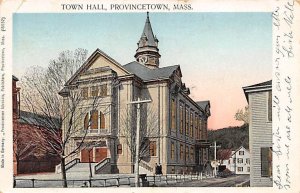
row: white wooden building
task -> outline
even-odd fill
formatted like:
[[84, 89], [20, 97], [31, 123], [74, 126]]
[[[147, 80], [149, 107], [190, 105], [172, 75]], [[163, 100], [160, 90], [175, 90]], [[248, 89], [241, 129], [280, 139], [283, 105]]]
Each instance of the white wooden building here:
[[249, 136], [250, 160], [251, 165], [250, 168], [250, 186], [261, 187], [272, 186], [272, 122], [272, 80], [249, 86], [243, 88], [245, 94], [249, 105]]

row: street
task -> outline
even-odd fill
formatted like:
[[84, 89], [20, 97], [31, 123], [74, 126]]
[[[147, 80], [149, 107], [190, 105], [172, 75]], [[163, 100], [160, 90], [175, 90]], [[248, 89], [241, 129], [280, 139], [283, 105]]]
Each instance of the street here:
[[[235, 175], [225, 178], [210, 178], [204, 179], [201, 181], [189, 181], [171, 184], [169, 185], [168, 186], [175, 187], [235, 187], [235, 186], [245, 182], [249, 181], [249, 175]], [[167, 188], [167, 184], [166, 186]]]

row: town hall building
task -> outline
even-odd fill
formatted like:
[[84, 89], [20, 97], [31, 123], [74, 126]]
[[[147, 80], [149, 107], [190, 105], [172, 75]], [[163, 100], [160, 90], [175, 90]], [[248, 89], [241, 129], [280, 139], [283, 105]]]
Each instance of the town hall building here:
[[[146, 153], [141, 158], [140, 166], [142, 171], [153, 173], [156, 164], [160, 163], [164, 174], [169, 173], [177, 173], [201, 171], [208, 160], [208, 152], [209, 144], [207, 140], [207, 122], [210, 115], [210, 101], [194, 101], [190, 96], [190, 90], [182, 81], [182, 74], [180, 65], [161, 67], [157, 37], [153, 33], [148, 13], [143, 31], [138, 43], [138, 47], [134, 56], [136, 60], [124, 65], [119, 63], [99, 49], [95, 50], [87, 60], [67, 82], [59, 93], [66, 102], [72, 91], [80, 91], [85, 102], [80, 108], [86, 110], [86, 115], [77, 120], [83, 128], [88, 128], [84, 143], [94, 143], [92, 150], [83, 148], [77, 153], [67, 158], [66, 163], [76, 159], [79, 163], [95, 162], [95, 173], [133, 173], [134, 157], [132, 149], [129, 144], [137, 127], [136, 115], [137, 111], [132, 101], [144, 100], [152, 101], [141, 105], [140, 121], [141, 139], [146, 138], [148, 144]], [[70, 139], [67, 150], [71, 151], [77, 147], [82, 138], [75, 135]], [[101, 103], [93, 109], [90, 105], [95, 97], [101, 97]], [[68, 126], [68, 122], [64, 121], [62, 130], [65, 131]]]

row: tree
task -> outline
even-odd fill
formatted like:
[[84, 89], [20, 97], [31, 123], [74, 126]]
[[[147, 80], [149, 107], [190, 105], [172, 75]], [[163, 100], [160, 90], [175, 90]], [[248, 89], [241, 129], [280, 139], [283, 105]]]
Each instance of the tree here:
[[249, 107], [247, 106], [245, 106], [244, 110], [242, 109], [238, 109], [235, 115], [235, 119], [239, 121], [243, 121], [245, 125], [246, 124], [249, 124]]
[[[136, 162], [136, 157], [140, 158], [137, 161], [138, 165], [142, 160], [147, 158], [151, 156], [151, 154], [156, 154], [156, 147], [151, 147], [156, 140], [159, 136], [158, 118], [157, 111], [149, 104], [143, 103], [145, 104], [141, 104], [140, 123], [139, 144], [137, 144], [137, 110], [136, 106], [132, 104], [128, 104], [127, 108], [121, 113], [120, 124], [120, 135], [125, 138], [125, 143], [128, 147], [131, 153], [132, 162]], [[138, 167], [133, 171], [137, 177], [139, 173]], [[138, 156], [136, 154], [136, 148], [139, 146]], [[137, 187], [139, 184], [137, 181]]]
[[[79, 88], [75, 87], [63, 89], [66, 82], [72, 76], [85, 60], [87, 55], [87, 51], [83, 49], [78, 49], [73, 52], [71, 51], [64, 51], [60, 53], [58, 59], [52, 60], [47, 69], [40, 67], [31, 67], [25, 76], [21, 80], [23, 91], [21, 97], [22, 103], [25, 109], [29, 111], [40, 115], [45, 118], [38, 120], [39, 124], [43, 125], [42, 132], [36, 134], [38, 135], [37, 140], [39, 144], [39, 153], [42, 154], [58, 155], [61, 160], [61, 171], [63, 183], [63, 187], [67, 187], [67, 183], [65, 167], [65, 159], [79, 151], [84, 141], [91, 123], [91, 119], [90, 117], [86, 120], [88, 124], [84, 127], [76, 120], [81, 119], [90, 111], [92, 111], [98, 107], [102, 97], [95, 97], [90, 101], [84, 100], [84, 96]], [[81, 138], [80, 143], [71, 152], [66, 152], [66, 148], [73, 135]], [[78, 108], [86, 103], [89, 103], [89, 109]], [[61, 130], [62, 127], [62, 123], [68, 123], [64, 130]], [[63, 90], [60, 94], [65, 95], [64, 101], [58, 92]]]

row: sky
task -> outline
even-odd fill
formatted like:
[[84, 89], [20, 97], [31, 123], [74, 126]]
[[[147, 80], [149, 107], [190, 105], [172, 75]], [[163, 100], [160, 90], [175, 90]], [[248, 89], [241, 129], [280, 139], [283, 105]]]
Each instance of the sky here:
[[[160, 66], [180, 65], [183, 76], [182, 80], [191, 91], [190, 97], [196, 101], [210, 100], [211, 108], [211, 116], [208, 121], [208, 129], [214, 129], [242, 125], [242, 122], [237, 121], [233, 118], [237, 110], [245, 107], [247, 103], [242, 87], [270, 80], [272, 76], [272, 20], [271, 13], [265, 12], [257, 13], [253, 12], [233, 13], [208, 13], [150, 13], [150, 19], [153, 31], [159, 41], [159, 51], [161, 55]], [[123, 65], [135, 60], [134, 55], [137, 48], [137, 43], [142, 33], [146, 18], [146, 13], [82, 13], [78, 14], [44, 13], [22, 13], [13, 15], [13, 74], [21, 78], [30, 66], [40, 66], [47, 67], [51, 59], [55, 59], [61, 51], [79, 48], [86, 48], [90, 54], [98, 48]]]

